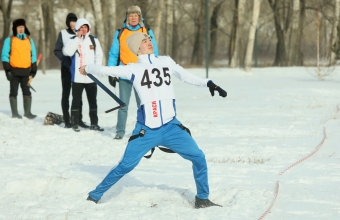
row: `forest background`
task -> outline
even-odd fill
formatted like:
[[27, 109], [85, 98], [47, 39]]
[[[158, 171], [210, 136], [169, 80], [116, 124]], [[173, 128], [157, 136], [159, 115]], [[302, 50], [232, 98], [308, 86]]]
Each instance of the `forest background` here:
[[176, 62], [187, 67], [203, 67], [208, 59], [210, 67], [220, 67], [243, 68], [247, 71], [252, 67], [277, 66], [331, 66], [336, 64], [336, 52], [338, 35], [340, 0], [134, 0], [130, 1], [120, 0], [0, 0], [0, 41], [1, 45], [6, 37], [10, 36], [12, 32], [12, 21], [18, 18], [24, 18], [34, 40], [38, 51], [43, 57], [40, 68], [44, 73], [46, 69], [54, 69], [59, 68], [60, 64], [53, 52], [58, 33], [62, 29], [66, 27], [65, 21], [67, 13], [72, 12], [81, 17], [88, 19], [92, 27], [91, 34], [98, 37], [103, 48], [105, 57], [103, 64], [106, 64], [107, 55], [112, 43], [114, 33], [116, 29], [121, 28], [126, 15], [126, 9], [130, 6], [135, 4], [141, 7], [146, 25], [154, 31], [159, 50], [159, 54], [172, 56]]

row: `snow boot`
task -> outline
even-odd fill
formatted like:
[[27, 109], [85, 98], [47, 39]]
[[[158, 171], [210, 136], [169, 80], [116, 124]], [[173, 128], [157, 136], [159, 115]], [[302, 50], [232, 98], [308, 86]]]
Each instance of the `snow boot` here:
[[217, 204], [216, 204], [212, 202], [208, 199], [201, 199], [197, 197], [195, 197], [195, 208], [197, 209], [201, 208], [205, 208], [213, 206], [217, 206], [222, 207], [221, 205]]
[[78, 126], [79, 125], [73, 125], [72, 128], [75, 132], [79, 132], [80, 130]]
[[9, 98], [10, 100], [10, 105], [12, 113], [12, 118], [17, 118], [22, 119], [22, 116], [18, 114], [17, 107], [17, 98], [15, 97], [11, 97]]
[[91, 127], [87, 125], [81, 120], [79, 122], [79, 126], [83, 128], [87, 128], [86, 129]]
[[71, 118], [72, 128], [75, 132], [79, 132], [80, 131], [78, 125], [79, 127], [79, 110], [73, 109], [71, 111]]
[[105, 130], [104, 129], [95, 124], [90, 126], [90, 130], [101, 131], [101, 132]]
[[89, 196], [87, 198], [88, 201], [91, 201], [97, 204], [98, 202], [98, 200], [95, 200]]
[[30, 96], [23, 96], [24, 106], [24, 112], [26, 113], [23, 115], [29, 119], [33, 119], [37, 116], [35, 114], [34, 116], [31, 112], [32, 97]]

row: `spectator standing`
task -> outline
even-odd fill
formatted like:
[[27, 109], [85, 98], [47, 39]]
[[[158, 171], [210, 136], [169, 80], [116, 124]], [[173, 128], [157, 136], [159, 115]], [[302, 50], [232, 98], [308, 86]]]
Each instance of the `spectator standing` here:
[[[128, 8], [126, 13], [126, 17], [124, 21], [123, 27], [115, 32], [112, 45], [110, 51], [109, 50], [108, 66], [113, 66], [126, 65], [129, 63], [136, 63], [138, 60], [137, 56], [131, 52], [126, 43], [127, 38], [134, 33], [139, 32], [145, 33], [151, 36], [151, 40], [153, 45], [154, 51], [155, 56], [158, 56], [158, 50], [155, 38], [153, 33], [151, 29], [146, 28], [144, 24], [141, 10], [139, 6], [133, 5]], [[125, 134], [126, 123], [128, 114], [128, 108], [130, 100], [132, 88], [132, 84], [130, 80], [122, 77], [119, 77], [119, 97], [126, 105], [126, 106], [118, 110], [118, 114], [116, 128], [116, 134], [114, 139], [122, 139]], [[140, 105], [140, 99], [135, 89], [134, 88], [134, 93], [136, 98], [137, 106], [138, 108]], [[109, 77], [110, 85], [115, 86], [115, 78]]]
[[63, 49], [64, 55], [71, 57], [72, 62], [70, 72], [71, 70], [72, 92], [71, 119], [72, 123], [72, 127], [74, 131], [79, 132], [79, 128], [80, 106], [82, 94], [83, 90], [85, 89], [89, 105], [89, 115], [91, 123], [90, 129], [93, 130], [101, 131], [105, 130], [98, 126], [97, 105], [97, 85], [88, 77], [83, 75], [79, 73], [79, 68], [83, 65], [93, 64], [102, 65], [103, 52], [98, 38], [91, 35], [90, 34], [91, 27], [88, 21], [84, 17], [77, 20], [75, 28], [76, 30], [76, 36], [71, 37]]
[[36, 116], [31, 113], [32, 97], [30, 89], [28, 85], [29, 77], [35, 77], [37, 71], [37, 67], [36, 63], [37, 59], [35, 45], [33, 40], [30, 36], [30, 32], [26, 26], [25, 20], [20, 18], [13, 21], [12, 30], [13, 35], [5, 39], [2, 51], [1, 60], [2, 58], [3, 65], [8, 81], [10, 81], [10, 92], [9, 97], [12, 114], [12, 118], [17, 118], [21, 119], [23, 117], [18, 114], [17, 106], [17, 102], [18, 88], [20, 84], [23, 96], [24, 112], [24, 116], [30, 119], [34, 119]]
[[[63, 116], [65, 123], [65, 128], [71, 128], [72, 126], [70, 119], [69, 106], [69, 100], [71, 89], [71, 74], [70, 70], [72, 61], [70, 57], [64, 55], [62, 51], [64, 47], [67, 43], [69, 39], [75, 35], [75, 28], [77, 17], [74, 13], [69, 13], [66, 18], [66, 24], [67, 28], [60, 31], [55, 45], [54, 53], [56, 57], [60, 60], [61, 64], [61, 71], [62, 93], [61, 105], [62, 107]], [[79, 107], [79, 126], [85, 128], [89, 128], [89, 126], [85, 124], [82, 120], [82, 100]]]

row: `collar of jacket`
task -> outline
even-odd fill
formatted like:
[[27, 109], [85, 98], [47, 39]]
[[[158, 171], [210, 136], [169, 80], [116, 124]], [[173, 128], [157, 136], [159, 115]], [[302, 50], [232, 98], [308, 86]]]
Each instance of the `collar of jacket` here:
[[155, 60], [157, 57], [152, 53], [153, 54], [149, 54], [139, 55], [138, 58], [138, 63], [142, 63], [153, 64]]
[[17, 34], [16, 37], [17, 37], [22, 40], [23, 40], [27, 37], [26, 33], [22, 33], [24, 34]]
[[141, 28], [139, 24], [135, 25], [137, 26], [132, 27], [131, 24], [128, 28], [126, 24], [127, 23], [124, 23], [123, 28], [127, 28], [129, 30], [135, 31], [140, 29]]

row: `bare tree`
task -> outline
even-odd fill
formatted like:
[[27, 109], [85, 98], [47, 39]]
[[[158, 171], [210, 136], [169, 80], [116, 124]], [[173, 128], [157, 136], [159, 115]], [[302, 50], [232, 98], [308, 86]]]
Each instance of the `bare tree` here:
[[137, 0], [137, 4], [141, 9], [143, 16], [143, 17], [145, 20], [144, 22], [147, 27], [148, 25], [149, 15], [148, 11], [149, 13], [149, 4], [148, 0]]
[[[332, 31], [332, 45], [334, 45], [336, 43], [337, 39], [337, 28], [339, 19], [340, 5], [340, 0], [335, 0], [335, 4], [334, 19]], [[335, 63], [335, 59], [336, 55], [333, 51], [331, 54], [331, 58], [330, 63], [331, 65]]]
[[294, 65], [298, 65], [298, 58], [297, 60], [298, 54], [298, 45], [299, 41], [298, 40], [299, 32], [299, 28], [300, 8], [300, 0], [293, 0], [293, 13], [291, 29], [291, 36], [289, 48], [289, 54], [288, 65], [290, 66]]
[[57, 66], [53, 66], [53, 60], [57, 60], [56, 59], [53, 52], [54, 45], [56, 41], [57, 34], [55, 28], [54, 16], [53, 9], [53, 1], [43, 0], [41, 5], [42, 9], [44, 23], [45, 29], [45, 46], [46, 52], [45, 50], [44, 58], [47, 62], [46, 63], [46, 68], [48, 69], [52, 67], [56, 67]]
[[210, 21], [210, 44], [209, 59], [209, 63], [211, 63], [213, 62], [216, 50], [217, 42], [218, 23], [217, 21], [219, 12], [221, 8], [221, 5], [226, 1], [224, 0], [220, 2], [213, 8], [213, 12]]
[[268, 0], [272, 9], [274, 13], [274, 20], [277, 39], [276, 51], [275, 60], [273, 64], [275, 66], [287, 66], [287, 58], [285, 46], [285, 34], [284, 36], [285, 31], [285, 27], [287, 27], [286, 23], [284, 27], [282, 24], [284, 23], [283, 19], [285, 12], [281, 12], [279, 11], [285, 8], [280, 6], [284, 5], [284, 0]]
[[233, 58], [235, 50], [236, 42], [236, 35], [238, 27], [237, 25], [238, 23], [238, 9], [237, 11], [238, 5], [238, 1], [240, 0], [235, 0], [235, 9], [233, 11], [233, 16], [230, 34], [229, 47], [229, 51], [228, 55], [229, 59], [229, 64], [231, 67], [232, 56]]
[[202, 65], [203, 60], [204, 56], [203, 57], [204, 40], [203, 35], [204, 37], [204, 30], [205, 10], [205, 0], [200, 0], [199, 10], [199, 14], [197, 14], [194, 22], [195, 26], [194, 42], [194, 46], [192, 54], [191, 64], [196, 65]]
[[302, 50], [302, 39], [304, 35], [304, 29], [305, 13], [306, 9], [305, 11], [306, 0], [300, 0], [300, 11], [299, 28], [298, 45], [298, 49], [297, 54], [298, 52], [297, 63], [298, 61], [297, 65], [303, 66], [304, 60], [304, 56]]
[[40, 32], [39, 48], [41, 48], [43, 56], [43, 57], [41, 61], [42, 68], [41, 69], [44, 75], [46, 72], [46, 58], [44, 57], [47, 53], [45, 41], [45, 26], [43, 12], [43, 5], [42, 7], [43, 2], [42, 1], [44, 0], [39, 0], [39, 9], [40, 25], [40, 29], [39, 34]]
[[[101, 42], [100, 41], [103, 51], [104, 55], [108, 55], [109, 50], [111, 47], [113, 41], [113, 37], [116, 29], [116, 0], [104, 1], [106, 0], [102, 1], [102, 8], [103, 20], [105, 35], [105, 41]], [[106, 65], [106, 61], [103, 61], [103, 64]]]
[[247, 48], [245, 59], [245, 71], [248, 72], [251, 70], [252, 60], [252, 56], [253, 52], [255, 35], [257, 23], [259, 15], [261, 3], [262, 0], [254, 0], [253, 11], [253, 17], [250, 28], [249, 35], [248, 43]]
[[230, 66], [231, 68], [235, 68], [239, 66], [241, 61], [240, 60], [241, 57], [240, 57], [242, 49], [242, 44], [241, 40], [242, 28], [244, 21], [244, 15], [246, 4], [246, 0], [238, 0], [237, 19], [236, 39], [235, 42], [235, 49], [232, 57]]
[[2, 13], [4, 24], [3, 30], [3, 35], [1, 40], [1, 44], [2, 46], [4, 39], [10, 35], [9, 33], [10, 31], [11, 20], [10, 15], [11, 17], [12, 3], [14, 1], [10, 0], [7, 3], [7, 5], [5, 0], [1, 0], [0, 10]]
[[[105, 43], [105, 39], [104, 26], [102, 14], [101, 9], [101, 1], [99, 0], [91, 0], [95, 21], [95, 32], [98, 38], [100, 43], [103, 44], [102, 47], [106, 47]], [[106, 63], [107, 54], [103, 54], [103, 63], [107, 64]]]
[[165, 53], [170, 56], [172, 56], [172, 47], [173, 29], [173, 8], [174, 10], [173, 4], [173, 0], [167, 0], [167, 10], [166, 8], [167, 14], [166, 31], [166, 46]]
[[154, 31], [154, 33], [156, 40], [160, 39], [160, 31], [161, 27], [162, 15], [164, 7], [164, 1], [162, 0], [158, 0], [158, 8], [156, 16], [156, 21], [153, 29]]

